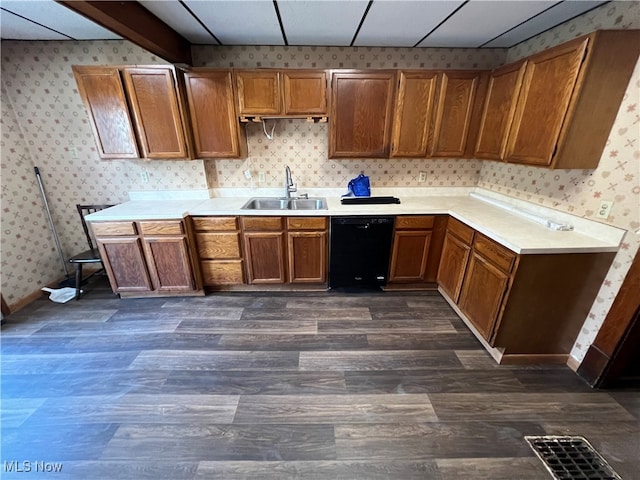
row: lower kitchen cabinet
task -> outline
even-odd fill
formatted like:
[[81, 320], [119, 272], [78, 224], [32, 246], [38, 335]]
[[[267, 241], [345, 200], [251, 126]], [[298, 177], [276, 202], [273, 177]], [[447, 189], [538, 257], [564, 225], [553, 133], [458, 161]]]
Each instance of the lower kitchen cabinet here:
[[246, 262], [247, 280], [249, 284], [266, 283], [282, 283], [286, 282], [284, 232], [283, 217], [242, 217], [242, 223], [244, 250], [244, 255]]
[[182, 294], [200, 294], [190, 246], [184, 223], [180, 219], [167, 221], [113, 222], [97, 222], [91, 224], [105, 268], [114, 292], [131, 296]]
[[440, 290], [461, 315], [496, 360], [500, 363], [526, 363], [530, 362], [565, 363], [575, 340], [616, 253], [595, 253], [517, 254], [458, 221], [450, 217], [438, 275]]
[[466, 266], [471, 252], [471, 245], [475, 231], [452, 217], [449, 217], [446, 234], [444, 241], [437, 277], [437, 281], [441, 289], [455, 302], [457, 302], [462, 288], [462, 284]]
[[293, 283], [324, 283], [327, 279], [327, 258], [328, 240], [327, 217], [286, 217], [287, 229], [288, 282]]
[[328, 234], [326, 217], [242, 217], [242, 232], [248, 284], [268, 283], [326, 283]]
[[388, 284], [396, 284], [415, 285], [435, 282], [437, 270], [443, 242], [446, 223], [446, 216], [405, 215], [396, 217], [394, 231]]
[[244, 263], [242, 255], [238, 217], [190, 217], [195, 234], [197, 249], [203, 280], [203, 286], [208, 287], [214, 287], [222, 285], [244, 284]]

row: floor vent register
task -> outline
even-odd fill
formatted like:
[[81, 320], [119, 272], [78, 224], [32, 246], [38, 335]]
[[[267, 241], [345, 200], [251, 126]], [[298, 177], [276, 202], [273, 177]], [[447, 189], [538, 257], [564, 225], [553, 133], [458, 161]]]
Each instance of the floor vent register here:
[[580, 479], [597, 480], [622, 480], [606, 461], [589, 443], [584, 437], [578, 436], [526, 436], [524, 437], [536, 454], [544, 463], [554, 479], [559, 480], [576, 480]]

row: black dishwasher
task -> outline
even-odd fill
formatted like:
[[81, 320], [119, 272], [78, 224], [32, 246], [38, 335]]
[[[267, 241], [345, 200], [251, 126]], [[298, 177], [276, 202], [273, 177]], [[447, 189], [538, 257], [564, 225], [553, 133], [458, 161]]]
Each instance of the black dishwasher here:
[[388, 272], [394, 223], [394, 216], [339, 216], [331, 218], [329, 281], [329, 288], [344, 287], [378, 287], [386, 285]]

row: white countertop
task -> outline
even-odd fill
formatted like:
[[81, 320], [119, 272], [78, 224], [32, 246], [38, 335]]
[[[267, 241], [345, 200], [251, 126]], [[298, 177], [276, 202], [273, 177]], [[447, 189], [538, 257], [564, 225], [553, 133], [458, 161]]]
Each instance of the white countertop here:
[[449, 214], [517, 253], [524, 254], [598, 252], [617, 252], [625, 230], [550, 210], [555, 216], [561, 215], [579, 226], [573, 231], [556, 231], [521, 216], [467, 195], [443, 196], [439, 195], [407, 196], [396, 193], [402, 204], [362, 205], [341, 205], [339, 195], [326, 195], [328, 210], [245, 210], [241, 208], [250, 197], [220, 197], [203, 200], [158, 200], [130, 201], [87, 216], [89, 222], [105, 221], [183, 218], [188, 215], [197, 216], [235, 215], [286, 216], [393, 215], [420, 214]]

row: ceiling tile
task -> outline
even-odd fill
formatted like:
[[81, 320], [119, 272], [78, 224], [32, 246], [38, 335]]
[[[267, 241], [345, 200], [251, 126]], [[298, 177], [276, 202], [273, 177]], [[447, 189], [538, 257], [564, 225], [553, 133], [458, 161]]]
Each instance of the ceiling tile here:
[[218, 42], [211, 35], [180, 2], [151, 0], [138, 0], [144, 7], [176, 31], [191, 43], [195, 44], [218, 45]]
[[405, 1], [375, 0], [371, 7], [354, 44], [358, 46], [385, 46], [412, 47], [465, 1]]
[[418, 45], [422, 47], [461, 47], [476, 48], [513, 27], [557, 3], [556, 1], [497, 1], [471, 0]]
[[[2, 0], [1, 7], [6, 10], [30, 19], [35, 22], [64, 34], [57, 36], [53, 31], [47, 36], [46, 29], [24, 20], [20, 22], [18, 30], [10, 36], [10, 32], [5, 31], [5, 15], [17, 18], [13, 15], [8, 15], [4, 10], [2, 16], [2, 38], [23, 39], [43, 39], [48, 40], [69, 39], [68, 37], [79, 40], [90, 39], [120, 39], [121, 37], [87, 19], [86, 18], [51, 0], [20, 1], [8, 0]], [[30, 32], [38, 32], [45, 37], [34, 38]], [[15, 22], [10, 17], [6, 22]], [[6, 28], [11, 28], [9, 24]]]
[[483, 46], [485, 47], [508, 48], [528, 39], [540, 33], [564, 22], [582, 13], [592, 9], [606, 2], [602, 1], [572, 0], [559, 3], [552, 8], [542, 13]]
[[349, 46], [368, 4], [368, 0], [359, 0], [346, 2], [342, 1], [310, 1], [306, 0], [290, 1], [279, 0], [278, 6], [289, 45], [310, 45]]
[[216, 37], [220, 40], [223, 45], [285, 45], [272, 1], [231, 1], [227, 0], [209, 1], [184, 0], [189, 7]]

